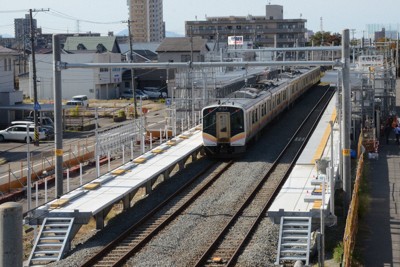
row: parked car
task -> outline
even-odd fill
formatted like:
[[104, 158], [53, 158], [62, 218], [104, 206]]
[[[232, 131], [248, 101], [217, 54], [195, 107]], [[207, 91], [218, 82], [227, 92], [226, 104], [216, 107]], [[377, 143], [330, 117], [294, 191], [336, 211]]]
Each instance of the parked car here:
[[[9, 127], [4, 130], [0, 130], [0, 142], [7, 141], [5, 140], [19, 141], [23, 141], [27, 142], [27, 126], [29, 130], [29, 135], [30, 141], [31, 143], [34, 139], [34, 125], [32, 124], [27, 124], [25, 125], [16, 125]], [[43, 140], [46, 139], [46, 135], [44, 129], [40, 127], [39, 128], [39, 140]]]
[[[52, 119], [48, 117], [39, 117], [38, 120], [38, 124], [44, 129], [47, 139], [53, 139], [54, 137], [54, 123]], [[32, 124], [32, 126], [34, 122], [34, 118], [32, 117], [28, 117], [21, 121], [15, 121], [11, 122], [11, 125], [21, 125]]]
[[144, 87], [142, 90], [144, 93], [148, 95], [150, 99], [166, 98], [167, 96], [167, 91], [166, 93], [165, 88], [149, 87]]
[[[136, 91], [135, 89], [136, 99], [140, 99], [145, 100], [149, 99], [149, 96], [142, 91], [137, 89]], [[133, 98], [133, 90], [131, 89], [127, 90], [125, 90], [121, 95], [120, 97], [124, 99], [129, 99]]]
[[82, 101], [78, 100], [70, 100], [66, 102], [66, 105], [69, 106], [79, 106], [84, 107], [85, 105], [86, 104]]
[[[50, 126], [54, 128], [54, 124], [53, 120], [49, 117], [38, 117], [38, 122], [39, 122], [41, 126]], [[32, 121], [34, 121], [34, 117], [33, 116], [31, 117], [27, 117], [26, 120], [34, 122]]]
[[89, 107], [88, 97], [85, 95], [76, 95], [78, 96], [73, 96], [71, 100], [81, 101], [83, 102], [83, 106], [85, 107]]

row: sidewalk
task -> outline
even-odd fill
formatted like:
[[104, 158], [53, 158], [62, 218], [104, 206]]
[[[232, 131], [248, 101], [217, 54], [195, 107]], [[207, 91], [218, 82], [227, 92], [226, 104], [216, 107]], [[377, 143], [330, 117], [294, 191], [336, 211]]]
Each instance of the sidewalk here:
[[381, 266], [400, 266], [400, 146], [395, 144], [394, 134], [388, 145], [384, 144], [380, 145], [379, 160], [369, 160], [370, 169], [367, 180], [368, 180], [370, 196], [370, 208], [366, 216], [361, 223], [363, 226], [362, 240], [358, 241], [363, 249], [363, 258], [364, 266], [378, 267]]
[[[370, 201], [369, 210], [365, 217], [360, 223], [360, 240], [357, 240], [357, 246], [362, 248], [362, 259], [366, 267], [394, 266], [400, 266], [400, 146], [396, 145], [394, 133], [393, 132], [387, 145], [383, 137], [380, 141], [379, 156], [379, 160], [368, 160], [370, 168], [367, 175], [368, 186], [370, 195]], [[396, 86], [396, 98], [397, 114], [400, 114], [400, 81], [398, 78]]]

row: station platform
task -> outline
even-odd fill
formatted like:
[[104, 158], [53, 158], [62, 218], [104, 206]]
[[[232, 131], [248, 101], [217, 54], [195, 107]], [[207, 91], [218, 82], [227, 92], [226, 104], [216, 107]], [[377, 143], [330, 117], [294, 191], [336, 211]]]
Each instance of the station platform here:
[[[338, 145], [339, 139], [339, 127], [336, 122], [336, 94], [335, 94], [317, 125], [312, 135], [298, 159], [290, 175], [284, 184], [275, 200], [269, 209], [267, 214], [275, 223], [279, 223], [282, 216], [293, 216], [319, 218], [321, 213], [321, 208], [325, 213], [330, 206], [331, 198], [331, 188], [335, 179], [332, 180], [330, 171], [327, 172], [328, 163], [331, 159], [331, 131], [333, 134], [333, 156], [334, 168], [333, 177], [337, 177], [339, 157]], [[325, 190], [324, 203], [322, 203], [322, 186]], [[330, 122], [334, 122], [332, 132]], [[325, 186], [322, 185], [325, 180]]]
[[180, 169], [184, 168], [185, 163], [190, 156], [194, 161], [202, 147], [201, 128], [193, 128], [151, 150], [144, 154], [84, 185], [66, 194], [61, 197], [35, 209], [29, 223], [35, 225], [40, 225], [45, 217], [73, 217], [76, 224], [84, 224], [88, 222], [93, 215], [96, 219], [96, 226], [99, 230], [104, 227], [104, 218], [112, 205], [122, 200], [124, 205], [124, 209], [129, 208], [131, 200], [139, 188], [146, 188], [146, 193], [150, 193], [152, 184], [161, 176], [164, 180], [169, 178], [171, 172], [177, 165]]

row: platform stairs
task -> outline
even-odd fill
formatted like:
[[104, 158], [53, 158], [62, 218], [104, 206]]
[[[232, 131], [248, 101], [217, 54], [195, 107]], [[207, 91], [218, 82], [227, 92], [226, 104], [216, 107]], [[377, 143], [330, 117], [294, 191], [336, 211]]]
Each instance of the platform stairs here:
[[277, 259], [275, 263], [276, 265], [280, 265], [285, 262], [294, 262], [300, 260], [307, 266], [309, 265], [309, 257], [310, 253], [312, 218], [310, 217], [281, 217], [279, 240], [278, 246]]
[[51, 262], [58, 261], [62, 258], [65, 252], [69, 250], [71, 240], [73, 236], [72, 230], [73, 228], [74, 218], [54, 218], [46, 217], [43, 222], [29, 258], [28, 262], [28, 266], [42, 266], [47, 264]]

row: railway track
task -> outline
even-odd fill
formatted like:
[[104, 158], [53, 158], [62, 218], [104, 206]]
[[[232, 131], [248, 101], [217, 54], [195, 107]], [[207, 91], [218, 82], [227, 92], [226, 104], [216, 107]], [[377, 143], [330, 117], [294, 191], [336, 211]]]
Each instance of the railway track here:
[[[333, 90], [328, 90], [324, 97], [313, 109], [293, 136], [283, 151], [274, 162], [273, 167], [264, 172], [262, 181], [257, 184], [252, 192], [246, 196], [243, 203], [234, 215], [230, 215], [225, 226], [214, 241], [200, 251], [206, 251], [192, 262], [189, 266], [219, 266], [232, 265], [236, 260], [242, 249], [250, 239], [256, 227], [282, 186], [309, 137], [316, 125], [316, 122], [323, 112], [333, 93]], [[180, 194], [185, 190], [201, 176], [205, 174], [211, 167], [205, 168], [203, 173], [199, 174], [168, 199], [159, 205], [145, 217], [80, 266], [121, 266], [131, 257], [139, 251], [162, 230], [180, 215], [223, 174], [234, 162], [224, 163], [205, 180], [188, 194]]]
[[252, 235], [271, 204], [289, 175], [296, 162], [317, 124], [334, 92], [334, 89], [329, 89], [315, 106], [303, 122], [275, 161], [270, 169], [266, 171], [264, 176], [247, 197], [241, 206], [210, 245], [205, 252], [197, 262], [193, 262], [192, 266], [234, 266], [241, 251], [250, 240]]
[[[165, 228], [169, 223], [175, 219], [206, 190], [233, 164], [233, 161], [221, 163], [213, 162], [202, 172], [194, 177], [167, 199], [156, 207], [151, 212], [109, 244], [83, 264], [81, 266], [85, 267], [94, 266], [120, 266], [154, 237], [159, 232]], [[187, 194], [181, 194], [184, 192], [204, 175], [208, 175], [204, 181], [197, 185]], [[211, 173], [208, 171], [214, 167], [216, 170]], [[218, 164], [220, 165], [215, 168]]]

